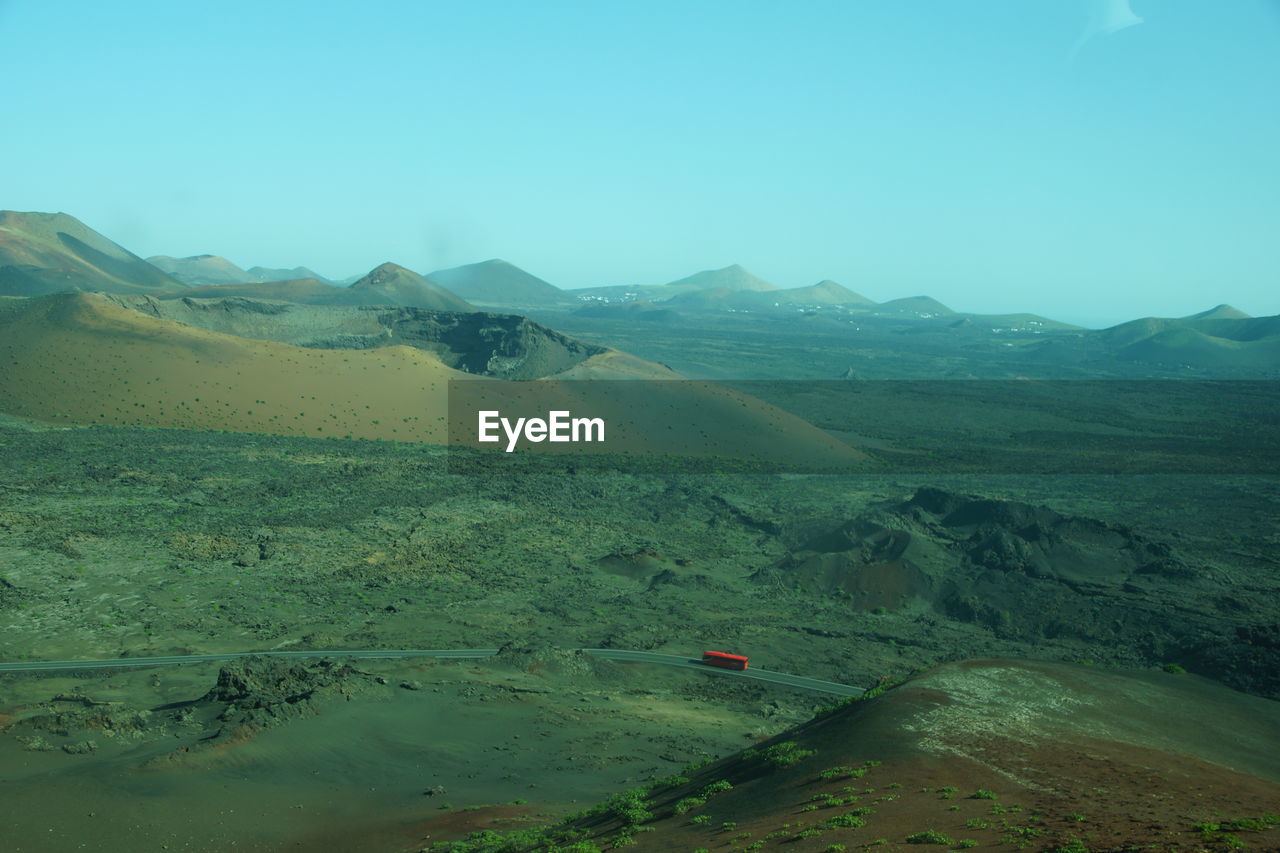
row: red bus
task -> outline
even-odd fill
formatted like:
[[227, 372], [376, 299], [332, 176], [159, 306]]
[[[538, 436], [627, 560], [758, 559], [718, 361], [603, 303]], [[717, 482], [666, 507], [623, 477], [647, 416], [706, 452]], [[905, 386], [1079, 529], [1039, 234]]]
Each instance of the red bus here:
[[709, 665], [734, 670], [745, 670], [748, 666], [748, 657], [744, 656], [716, 651], [705, 651], [702, 657], [702, 662]]

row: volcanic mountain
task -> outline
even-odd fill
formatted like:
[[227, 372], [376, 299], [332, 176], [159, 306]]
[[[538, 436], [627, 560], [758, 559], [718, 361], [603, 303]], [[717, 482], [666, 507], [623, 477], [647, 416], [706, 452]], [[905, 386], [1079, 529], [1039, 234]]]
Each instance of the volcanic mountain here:
[[182, 289], [186, 285], [113, 242], [68, 214], [0, 211], [0, 295], [33, 296], [69, 290], [94, 290], [118, 293], [141, 293]]
[[753, 274], [738, 264], [734, 264], [725, 268], [701, 271], [692, 275], [670, 282], [665, 286], [676, 291], [708, 290], [722, 288], [732, 291], [768, 291], [779, 290], [777, 286]]
[[396, 264], [388, 262], [381, 265], [343, 291], [335, 304], [400, 305], [434, 310], [472, 312], [477, 309], [471, 304], [435, 282]]
[[486, 261], [440, 270], [427, 274], [427, 278], [438, 283], [466, 299], [480, 304], [503, 307], [520, 306], [545, 306], [572, 303], [576, 301], [572, 296], [542, 279], [504, 260], [492, 259]]

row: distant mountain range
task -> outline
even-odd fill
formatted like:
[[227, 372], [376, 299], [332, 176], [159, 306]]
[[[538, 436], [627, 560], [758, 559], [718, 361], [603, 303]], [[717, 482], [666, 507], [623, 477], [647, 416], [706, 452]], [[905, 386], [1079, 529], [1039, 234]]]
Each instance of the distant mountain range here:
[[948, 315], [957, 313], [928, 296], [908, 297], [879, 304], [833, 280], [824, 280], [813, 285], [783, 289], [736, 264], [719, 269], [702, 271], [663, 285], [628, 285], [585, 288], [571, 291], [588, 304], [623, 304], [634, 301], [643, 301], [659, 306], [688, 311], [746, 311], [797, 310], [805, 307], [838, 306], [889, 314]]
[[158, 298], [219, 299], [235, 297], [259, 300], [275, 300], [315, 306], [345, 306], [378, 305], [414, 307], [432, 310], [470, 312], [478, 310], [475, 306], [435, 283], [401, 266], [389, 262], [381, 265], [348, 287], [338, 286], [313, 278], [254, 283], [206, 285], [181, 291], [157, 294]]
[[385, 305], [462, 312], [486, 309], [555, 311], [568, 309], [581, 318], [659, 324], [696, 324], [710, 315], [755, 314], [807, 319], [836, 328], [869, 320], [900, 323], [904, 332], [943, 328], [974, 334], [1027, 333], [1044, 336], [1015, 345], [1018, 354], [1044, 363], [1088, 365], [1117, 361], [1209, 370], [1228, 367], [1265, 370], [1280, 365], [1280, 317], [1253, 318], [1227, 304], [1183, 318], [1144, 318], [1101, 330], [1087, 330], [1031, 314], [981, 315], [958, 312], [926, 295], [876, 302], [830, 279], [809, 286], [783, 289], [738, 265], [701, 271], [665, 284], [597, 287], [566, 291], [500, 258], [441, 270], [424, 276], [390, 262], [342, 286], [302, 266], [290, 269], [242, 268], [222, 257], [210, 254], [181, 258], [158, 255], [145, 261], [67, 214], [0, 212], [0, 296], [35, 296], [70, 290], [199, 299], [235, 297], [329, 306]]
[[308, 278], [330, 283], [334, 283], [308, 268], [301, 266], [290, 269], [270, 268], [255, 266], [246, 271], [224, 257], [205, 254], [182, 258], [160, 255], [148, 257], [147, 262], [161, 269], [176, 279], [192, 286], [282, 281]]

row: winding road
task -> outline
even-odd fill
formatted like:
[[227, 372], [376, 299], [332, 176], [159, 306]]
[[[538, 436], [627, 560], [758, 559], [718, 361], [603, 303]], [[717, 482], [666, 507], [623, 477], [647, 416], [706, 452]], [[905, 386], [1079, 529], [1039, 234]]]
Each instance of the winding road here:
[[[327, 658], [380, 659], [424, 657], [446, 659], [483, 659], [498, 655], [499, 649], [412, 650], [306, 650], [251, 652], [175, 656], [134, 657], [90, 660], [0, 662], [0, 673], [43, 672], [51, 671], [146, 667], [224, 661], [254, 656], [264, 656], [301, 659]], [[579, 649], [585, 654], [622, 663], [644, 663], [693, 669], [712, 675], [758, 680], [794, 688], [844, 696], [860, 696], [865, 690], [844, 684], [754, 668], [740, 671], [722, 669], [705, 665], [698, 659], [650, 652], [608, 649]]]

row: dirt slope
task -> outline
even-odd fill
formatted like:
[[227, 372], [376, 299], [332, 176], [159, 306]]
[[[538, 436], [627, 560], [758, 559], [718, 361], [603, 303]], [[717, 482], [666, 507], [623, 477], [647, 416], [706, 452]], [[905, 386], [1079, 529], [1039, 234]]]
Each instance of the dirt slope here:
[[1200, 850], [1275, 849], [1280, 842], [1280, 818], [1271, 813], [1280, 799], [1280, 709], [1273, 702], [1241, 694], [1191, 676], [1103, 671], [1068, 664], [1006, 660], [979, 660], [942, 665], [872, 699], [848, 704], [754, 747], [634, 795], [617, 797], [602, 808], [568, 823], [602, 843], [633, 839], [637, 850], [718, 849], [784, 851], [977, 849], [1059, 851], [1158, 849]]

